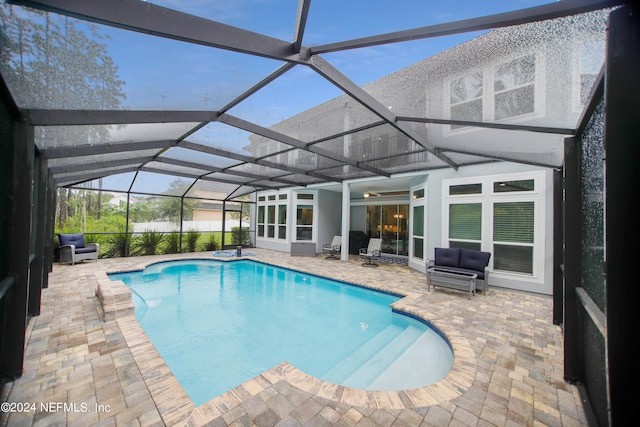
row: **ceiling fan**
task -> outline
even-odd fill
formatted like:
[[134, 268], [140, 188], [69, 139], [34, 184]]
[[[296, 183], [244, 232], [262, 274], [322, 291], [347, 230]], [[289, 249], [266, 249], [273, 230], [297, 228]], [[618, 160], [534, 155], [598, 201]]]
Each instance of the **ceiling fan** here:
[[409, 194], [408, 190], [389, 191], [385, 192], [376, 192], [368, 190], [366, 190], [363, 195], [366, 199], [367, 198], [371, 196], [379, 197], [388, 196], [405, 196]]

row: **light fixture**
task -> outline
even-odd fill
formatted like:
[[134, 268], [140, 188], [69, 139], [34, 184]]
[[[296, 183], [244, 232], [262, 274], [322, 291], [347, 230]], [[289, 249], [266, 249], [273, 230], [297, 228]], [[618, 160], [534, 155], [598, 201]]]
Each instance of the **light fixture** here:
[[365, 192], [364, 194], [364, 198], [368, 198], [370, 195], [370, 193], [369, 192]]

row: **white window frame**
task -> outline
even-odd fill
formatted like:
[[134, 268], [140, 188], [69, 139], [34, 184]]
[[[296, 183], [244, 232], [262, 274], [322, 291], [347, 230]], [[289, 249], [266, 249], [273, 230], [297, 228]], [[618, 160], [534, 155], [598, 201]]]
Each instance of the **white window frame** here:
[[[486, 102], [485, 97], [485, 89], [487, 84], [486, 77], [485, 79], [486, 74], [481, 70], [471, 71], [457, 76], [448, 80], [446, 87], [445, 94], [448, 106], [447, 111], [447, 117], [451, 119], [451, 109], [455, 106], [474, 101], [479, 100], [481, 101], [481, 117], [480, 121], [483, 121], [484, 117], [486, 117], [485, 106]], [[466, 100], [465, 101], [452, 104], [451, 101], [451, 83], [455, 81], [469, 76], [474, 74], [480, 74], [482, 81], [482, 94], [478, 97]], [[456, 129], [452, 128], [453, 125], [449, 125], [448, 128], [453, 131], [463, 130], [469, 128], [466, 126]]]
[[[442, 180], [442, 233], [440, 246], [449, 248], [449, 208], [450, 204], [469, 203], [480, 203], [482, 214], [481, 247], [483, 251], [491, 252], [490, 266], [493, 276], [507, 278], [525, 278], [536, 283], [544, 283], [545, 269], [545, 226], [546, 222], [545, 205], [546, 176], [544, 171], [529, 171], [519, 173], [499, 174], [449, 179]], [[493, 211], [495, 203], [522, 202], [530, 202], [534, 202], [534, 232], [533, 255], [533, 274], [520, 273], [500, 270], [493, 271], [494, 260], [493, 253]], [[514, 181], [532, 179], [535, 183], [533, 191], [493, 193], [493, 183], [501, 181]], [[482, 193], [465, 195], [449, 195], [449, 186], [454, 185], [473, 184], [482, 183]]]
[[[572, 50], [571, 91], [571, 99], [572, 111], [575, 113], [580, 113], [583, 111], [584, 107], [581, 100], [581, 94], [582, 90], [581, 86], [582, 68], [582, 57], [583, 47], [585, 43], [591, 43], [593, 44], [598, 43], [602, 44], [603, 53], [602, 58], [604, 64], [604, 51], [606, 48], [606, 41], [602, 39], [581, 39], [575, 41]], [[592, 71], [599, 75], [600, 69]]]
[[[317, 237], [318, 211], [317, 200], [318, 198], [316, 192], [308, 191], [299, 191], [292, 194], [293, 200], [293, 209], [290, 216], [289, 215], [292, 226], [291, 240], [295, 242], [302, 242], [313, 243], [317, 242]], [[299, 205], [312, 205], [313, 207], [312, 226], [311, 224], [312, 234], [311, 240], [298, 240], [297, 235], [298, 235], [297, 214]], [[313, 196], [313, 199], [299, 199], [298, 196], [302, 194], [308, 194]]]
[[[517, 120], [520, 118], [527, 118], [535, 115], [540, 106], [538, 102], [538, 90], [539, 80], [538, 76], [540, 72], [541, 64], [539, 60], [539, 55], [535, 53], [526, 53], [502, 61], [494, 66], [492, 69], [491, 81], [492, 101], [491, 118], [495, 121], [510, 121]], [[495, 117], [496, 96], [503, 93], [525, 87], [533, 85], [534, 94], [533, 105], [533, 111], [526, 113], [499, 119]], [[499, 91], [496, 91], [495, 86], [496, 72], [498, 68], [505, 65], [530, 56], [533, 56], [535, 69], [533, 82], [528, 82], [514, 87]]]
[[[425, 263], [427, 259], [427, 243], [428, 239], [427, 232], [428, 227], [427, 214], [427, 188], [426, 184], [422, 183], [421, 184], [410, 188], [411, 197], [409, 207], [409, 215], [410, 219], [409, 224], [409, 249], [409, 258], [421, 263]], [[413, 234], [415, 217], [413, 208], [418, 206], [423, 206], [423, 236], [416, 236]], [[415, 256], [414, 238], [421, 238], [423, 247], [422, 249], [423, 257], [419, 258]], [[413, 197], [413, 193], [423, 190], [423, 197], [415, 199]]]
[[[288, 236], [289, 228], [288, 224], [290, 215], [289, 202], [289, 195], [286, 193], [280, 193], [276, 200], [276, 205], [275, 232], [275, 236], [276, 240], [283, 241], [288, 241]], [[280, 212], [284, 209], [286, 216], [284, 224], [280, 224], [279, 220], [280, 218]], [[280, 238], [280, 228], [284, 226], [284, 238]], [[284, 198], [280, 197], [284, 196]]]
[[[289, 203], [289, 196], [287, 193], [271, 192], [264, 192], [258, 194], [257, 211], [262, 207], [264, 208], [264, 222], [258, 222], [258, 215], [256, 215], [256, 238], [262, 240], [283, 242], [288, 241]], [[278, 228], [281, 226], [278, 224], [279, 212], [279, 211], [283, 205], [287, 210], [287, 221], [284, 225], [287, 229], [285, 233], [285, 239], [279, 238]], [[274, 207], [274, 215], [273, 222], [269, 223], [268, 213], [269, 207]], [[274, 226], [274, 236], [269, 238], [268, 234], [268, 226]], [[259, 232], [260, 226], [263, 226], [264, 234], [260, 236]], [[280, 195], [284, 195], [288, 197], [285, 199], [280, 199]], [[258, 200], [262, 197], [266, 199], [263, 201]], [[270, 196], [275, 198], [273, 200], [269, 200]]]
[[[463, 73], [459, 73], [443, 81], [443, 118], [451, 119], [450, 85], [452, 81], [479, 72], [483, 74], [483, 96], [482, 100], [483, 110], [482, 117], [484, 122], [498, 122], [519, 123], [542, 117], [546, 114], [546, 52], [540, 50], [519, 52], [503, 57], [499, 60], [487, 64], [485, 68], [467, 70]], [[500, 66], [513, 61], [531, 55], [535, 56], [534, 102], [534, 112], [499, 120], [495, 120], [495, 90], [494, 85], [496, 69]], [[445, 125], [443, 132], [444, 136], [460, 135], [469, 132], [476, 132], [484, 129], [471, 126], [453, 129], [451, 125]]]

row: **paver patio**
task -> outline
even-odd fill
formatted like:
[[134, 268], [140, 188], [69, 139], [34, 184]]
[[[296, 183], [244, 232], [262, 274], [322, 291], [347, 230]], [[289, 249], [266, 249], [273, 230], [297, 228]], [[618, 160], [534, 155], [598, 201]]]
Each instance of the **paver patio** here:
[[[41, 316], [30, 319], [23, 376], [3, 389], [2, 401], [13, 405], [13, 411], [0, 413], [1, 426], [176, 425], [251, 426], [444, 426], [516, 426], [525, 425], [588, 426], [577, 388], [563, 380], [562, 328], [551, 323], [552, 301], [550, 297], [492, 288], [487, 296], [480, 294], [469, 300], [466, 293], [441, 289], [427, 293], [424, 274], [400, 265], [380, 264], [379, 268], [364, 268], [356, 257], [346, 262], [325, 260], [322, 254], [315, 257], [292, 257], [288, 254], [252, 248], [251, 259], [405, 295], [396, 307], [430, 321], [449, 337], [456, 356], [453, 370], [444, 380], [423, 389], [394, 392], [364, 392], [326, 383], [309, 376], [285, 362], [199, 407], [194, 406], [135, 320], [128, 302], [119, 300], [118, 286], [111, 287], [105, 273], [142, 268], [152, 262], [193, 257], [214, 259], [211, 253], [203, 253], [108, 259], [74, 265], [54, 265], [48, 288], [43, 290]], [[101, 300], [95, 295], [101, 283]]]

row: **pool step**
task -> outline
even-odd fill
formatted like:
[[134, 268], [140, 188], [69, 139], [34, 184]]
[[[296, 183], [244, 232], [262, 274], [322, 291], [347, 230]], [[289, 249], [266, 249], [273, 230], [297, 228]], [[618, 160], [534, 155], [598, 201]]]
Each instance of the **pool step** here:
[[363, 389], [370, 388], [371, 384], [379, 377], [409, 348], [415, 343], [424, 331], [413, 326], [408, 326], [405, 330], [345, 379], [340, 383], [343, 385]]
[[368, 388], [374, 390], [398, 390], [422, 387], [436, 382], [443, 378], [443, 373], [448, 371], [453, 361], [453, 353], [449, 359], [441, 355], [449, 353], [449, 346], [445, 341], [433, 338], [437, 333], [430, 329], [423, 334], [409, 347], [374, 380], [370, 384]]
[[404, 328], [391, 324], [366, 342], [361, 347], [339, 362], [322, 376], [323, 380], [338, 384], [351, 375], [354, 371], [360, 367], [370, 359], [372, 354], [376, 354], [384, 348], [400, 334]]

